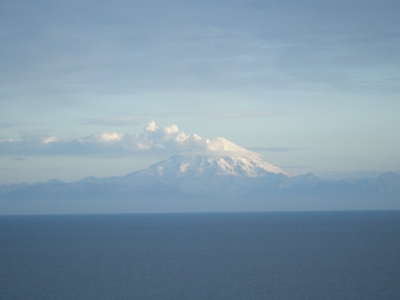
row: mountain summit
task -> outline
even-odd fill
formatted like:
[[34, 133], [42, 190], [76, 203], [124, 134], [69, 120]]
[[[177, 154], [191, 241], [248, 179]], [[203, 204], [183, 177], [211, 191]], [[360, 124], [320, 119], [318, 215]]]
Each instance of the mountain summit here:
[[199, 138], [197, 141], [196, 146], [187, 151], [182, 153], [182, 155], [186, 155], [193, 156], [195, 155], [200, 156], [217, 157], [226, 156], [234, 157], [238, 156], [243, 157], [249, 157], [258, 156], [258, 154], [241, 147], [221, 137], [217, 137], [212, 139], [203, 139]]
[[276, 166], [270, 164], [264, 161], [255, 153], [247, 150], [223, 138], [218, 137], [211, 140], [206, 139], [190, 150], [174, 156], [153, 165], [146, 169], [132, 173], [126, 176], [133, 177], [150, 177], [169, 180], [187, 177], [204, 177], [221, 176], [258, 177], [263, 177], [271, 173], [276, 174], [282, 174], [289, 177], [294, 176], [289, 173]]

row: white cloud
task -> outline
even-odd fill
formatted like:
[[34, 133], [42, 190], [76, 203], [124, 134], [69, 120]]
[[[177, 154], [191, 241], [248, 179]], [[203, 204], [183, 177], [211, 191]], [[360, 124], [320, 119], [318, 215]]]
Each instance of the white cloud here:
[[103, 142], [115, 142], [119, 141], [123, 138], [123, 134], [113, 133], [101, 133], [100, 136], [99, 140]]
[[49, 136], [51, 137], [46, 137], [42, 139], [42, 141], [45, 145], [46, 144], [52, 143], [58, 141], [58, 138], [53, 136]]
[[132, 132], [123, 134], [114, 132], [103, 132], [71, 139], [63, 139], [54, 136], [30, 137], [25, 136], [19, 140], [6, 140], [0, 141], [0, 154], [46, 155], [90, 155], [94, 154], [113, 155], [125, 155], [143, 153], [147, 153], [169, 155], [180, 153], [187, 154], [207, 155], [252, 156], [256, 154], [232, 143], [223, 138], [218, 138], [208, 139], [202, 138], [195, 134], [186, 134], [175, 125], [158, 127], [154, 121], [150, 121], [145, 127], [144, 132], [140, 134]]
[[150, 122], [146, 125], [145, 130], [146, 132], [155, 131], [158, 129], [158, 128], [155, 123], [155, 121], [152, 121]]

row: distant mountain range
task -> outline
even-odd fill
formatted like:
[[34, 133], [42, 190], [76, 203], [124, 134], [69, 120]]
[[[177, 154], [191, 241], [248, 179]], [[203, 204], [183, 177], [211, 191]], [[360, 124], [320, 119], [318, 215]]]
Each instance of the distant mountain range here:
[[134, 172], [125, 176], [104, 178], [88, 177], [76, 182], [66, 183], [54, 179], [47, 182], [31, 184], [24, 183], [0, 186], [0, 213], [13, 213], [19, 209], [25, 213], [35, 213], [82, 212], [134, 212], [201, 211], [284, 210], [400, 209], [400, 175], [393, 173], [385, 173], [374, 179], [359, 179], [325, 180], [310, 174], [297, 176], [289, 173], [260, 159], [257, 155], [222, 138], [218, 138], [209, 141], [201, 147], [179, 155], [175, 155], [146, 169]]

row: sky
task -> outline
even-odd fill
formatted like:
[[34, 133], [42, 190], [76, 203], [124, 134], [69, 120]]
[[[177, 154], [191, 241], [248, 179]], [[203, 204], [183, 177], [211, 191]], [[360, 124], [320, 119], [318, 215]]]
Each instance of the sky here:
[[88, 176], [121, 176], [146, 167], [185, 149], [196, 138], [222, 137], [240, 146], [260, 154], [264, 160], [296, 174], [313, 173], [321, 177], [334, 178], [373, 176], [389, 171], [400, 172], [400, 2], [387, 0], [289, 1], [282, 0], [178, 1], [171, 0], [159, 1], [90, 0], [30, 1], [0, 1], [0, 184], [44, 181], [54, 178], [69, 182]]

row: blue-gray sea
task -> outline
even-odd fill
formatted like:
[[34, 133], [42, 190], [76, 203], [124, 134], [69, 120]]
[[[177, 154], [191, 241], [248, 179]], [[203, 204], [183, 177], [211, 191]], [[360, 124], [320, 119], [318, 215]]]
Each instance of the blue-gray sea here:
[[157, 214], [10, 216], [0, 216], [0, 299], [222, 299], [400, 299], [400, 211], [372, 212], [300, 212]]

